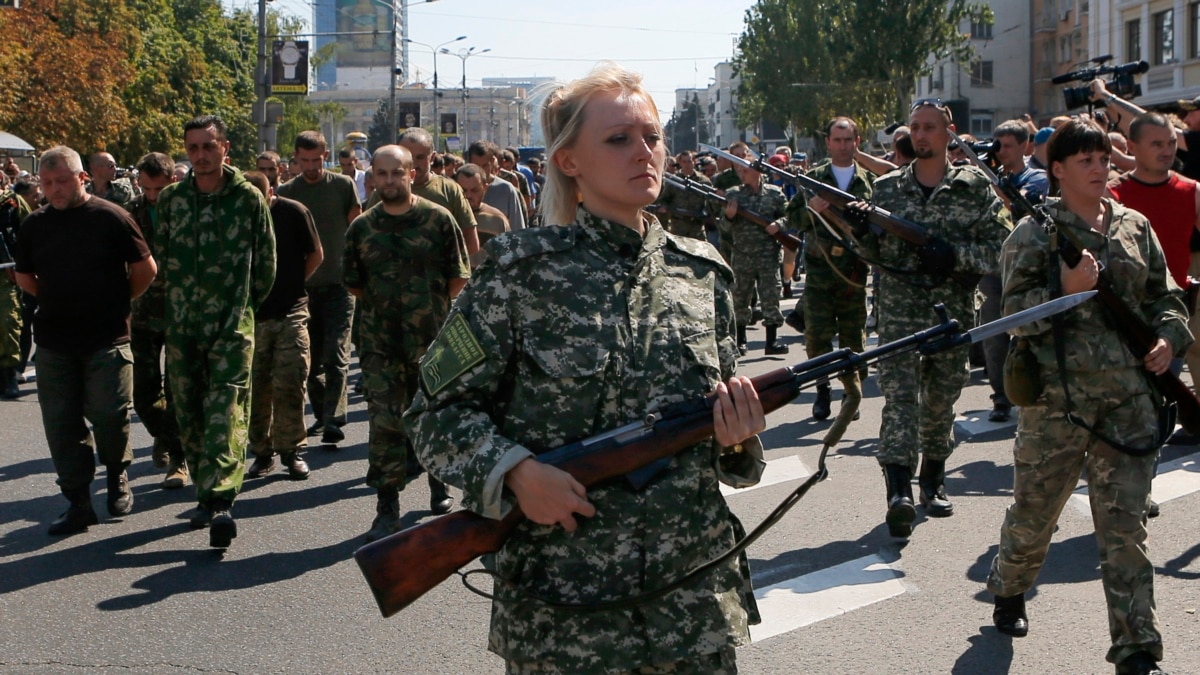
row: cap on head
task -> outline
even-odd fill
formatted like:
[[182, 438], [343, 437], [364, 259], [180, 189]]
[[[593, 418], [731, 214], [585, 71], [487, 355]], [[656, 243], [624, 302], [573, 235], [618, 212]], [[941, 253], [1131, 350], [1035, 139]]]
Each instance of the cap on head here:
[[1046, 143], [1055, 130], [1051, 127], [1043, 127], [1037, 131], [1034, 137], [1034, 145], [1040, 145]]

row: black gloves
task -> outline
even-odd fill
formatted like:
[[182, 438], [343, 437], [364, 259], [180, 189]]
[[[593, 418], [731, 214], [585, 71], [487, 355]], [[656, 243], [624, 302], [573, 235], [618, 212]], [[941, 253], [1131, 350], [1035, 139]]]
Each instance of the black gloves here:
[[850, 227], [852, 235], [856, 238], [860, 238], [868, 234], [870, 222], [869, 218], [871, 213], [870, 208], [859, 208], [848, 204], [843, 211], [843, 218]]
[[952, 271], [956, 262], [955, 250], [949, 243], [939, 237], [933, 237], [918, 251], [919, 261], [916, 272], [927, 274], [949, 275]]

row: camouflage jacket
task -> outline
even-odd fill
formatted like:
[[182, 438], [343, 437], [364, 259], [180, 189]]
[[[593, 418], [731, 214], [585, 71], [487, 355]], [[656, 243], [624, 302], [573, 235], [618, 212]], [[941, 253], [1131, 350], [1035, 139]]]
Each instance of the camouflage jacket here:
[[[844, 247], [806, 207], [807, 203], [802, 193], [798, 193], [788, 204], [789, 223], [803, 234], [805, 243], [806, 270], [809, 274], [825, 272], [829, 274], [831, 261], [842, 274], [861, 283], [865, 280], [867, 264], [850, 252], [844, 251]], [[873, 194], [871, 174], [855, 162], [853, 178], [845, 191], [863, 200], [870, 201]], [[806, 175], [822, 183], [837, 187], [837, 181], [829, 161], [812, 168]], [[838, 228], [837, 224], [830, 219], [830, 227]]]
[[89, 183], [87, 187], [88, 192], [122, 207], [128, 209], [136, 196], [136, 192], [127, 178], [120, 178], [110, 181], [108, 188], [103, 194], [96, 194], [94, 190], [93, 184]]
[[[665, 183], [657, 203], [669, 210], [664, 219], [672, 223], [681, 222], [693, 225], [703, 226], [705, 221], [701, 218], [696, 218], [679, 214], [670, 214], [669, 209], [679, 209], [691, 212], [703, 212], [712, 217], [720, 217], [720, 211], [719, 204], [695, 192], [680, 189]], [[690, 176], [682, 177], [701, 185], [711, 187], [712, 183], [708, 178], [697, 172]]]
[[[131, 327], [136, 330], [146, 330], [161, 331], [165, 330], [166, 301], [165, 274], [160, 272], [143, 295], [133, 301]], [[142, 233], [156, 261], [162, 260], [162, 253], [156, 242], [155, 232], [158, 224], [157, 206], [148, 203], [144, 195], [140, 195], [126, 206]]]
[[383, 354], [414, 363], [422, 356], [448, 314], [450, 306], [449, 280], [471, 276], [462, 233], [448, 210], [418, 196], [411, 210], [399, 216], [388, 214], [382, 204], [361, 215], [349, 226], [343, 264], [344, 284], [349, 288], [363, 290], [359, 343], [359, 351]]
[[[1007, 209], [993, 191], [988, 178], [974, 166], [949, 166], [941, 183], [935, 187], [930, 197], [926, 199], [913, 173], [915, 165], [911, 164], [879, 177], [874, 184], [874, 204], [924, 227], [929, 233], [945, 240], [954, 248], [956, 261], [952, 271], [977, 275], [998, 272], [999, 249], [1013, 227]], [[910, 270], [916, 268], [918, 263], [917, 247], [890, 234], [866, 237], [864, 242], [883, 264], [896, 268]], [[934, 286], [947, 279], [941, 276], [911, 275], [907, 279], [924, 286]], [[897, 282], [885, 275], [885, 285]]]
[[275, 239], [269, 208], [263, 195], [233, 166], [224, 165], [224, 185], [216, 193], [200, 193], [191, 172], [182, 181], [165, 187], [158, 201], [159, 228], [155, 235], [157, 252], [162, 252], [158, 267], [167, 291], [167, 334], [190, 335], [194, 338], [253, 334], [254, 311], [268, 295], [274, 283], [276, 264]]
[[[754, 194], [746, 185], [739, 185], [728, 190], [726, 194], [728, 199], [737, 201], [739, 206], [755, 213], [772, 222], [785, 217], [788, 201], [781, 188], [763, 181], [758, 192]], [[781, 244], [760, 225], [745, 218], [739, 214], [731, 220], [734, 250], [746, 254], [770, 257], [778, 254]], [[783, 230], [789, 229], [786, 221], [779, 224]]]
[[[1187, 325], [1188, 318], [1181, 291], [1168, 272], [1160, 244], [1145, 216], [1105, 197], [1109, 221], [1107, 236], [1098, 233], [1052, 198], [1047, 207], [1058, 228], [1066, 228], [1107, 267], [1103, 274], [1110, 280], [1118, 296], [1173, 346], [1176, 354], [1182, 354], [1193, 341]], [[1072, 387], [1101, 388], [1118, 396], [1147, 391], [1148, 385], [1142, 361], [1131, 353], [1098, 300], [1093, 299], [1071, 310], [1062, 318], [1067, 346], [1064, 360]], [[1003, 285], [1003, 312], [1008, 315], [1051, 299], [1051, 265], [1055, 274], [1060, 260], [1051, 260], [1047, 234], [1032, 217], [1025, 217], [1004, 243], [1001, 259]], [[1012, 334], [1028, 338], [1040, 365], [1045, 387], [1061, 388], [1050, 318], [1015, 328]]]
[[[464, 489], [463, 506], [494, 519], [506, 515], [514, 500], [503, 484], [504, 473], [526, 458], [626, 424], [670, 404], [700, 396], [734, 373], [737, 358], [731, 293], [732, 274], [710, 245], [669, 234], [651, 217], [644, 239], [630, 228], [597, 218], [580, 208], [575, 223], [508, 233], [488, 242], [489, 255], [459, 299], [421, 366], [422, 388], [405, 418], [421, 461], [435, 476]], [[494, 559], [495, 572], [524, 590], [554, 601], [584, 603], [626, 598], [677, 578], [731, 544], [740, 530], [718, 489], [718, 444], [706, 441], [680, 451], [649, 484], [639, 491], [624, 480], [614, 480], [588, 489], [598, 515], [582, 520], [575, 533], [524, 521]], [[748, 573], [735, 561], [669, 596], [634, 609], [594, 612], [560, 611], [524, 597], [505, 584], [496, 584], [489, 649], [518, 663], [548, 661], [564, 672], [610, 672], [702, 654], [748, 642]]]

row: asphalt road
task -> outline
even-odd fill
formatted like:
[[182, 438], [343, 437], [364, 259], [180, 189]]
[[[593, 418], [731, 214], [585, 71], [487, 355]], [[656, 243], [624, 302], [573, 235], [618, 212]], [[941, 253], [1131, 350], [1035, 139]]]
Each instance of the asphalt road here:
[[[306, 455], [314, 473], [306, 482], [290, 482], [282, 471], [247, 483], [235, 507], [240, 536], [224, 555], [207, 547], [207, 532], [190, 530], [185, 518], [195, 503], [192, 489], [161, 491], [161, 472], [150, 465], [148, 435], [135, 423], [136, 460], [130, 471], [136, 502], [132, 515], [115, 520], [104, 513], [103, 477], [94, 484], [101, 524], [78, 536], [47, 537], [45, 528], [66, 506], [57, 489], [41, 426], [34, 384], [19, 401], [0, 403], [0, 671], [19, 673], [125, 672], [336, 673], [502, 673], [502, 660], [486, 651], [488, 603], [451, 579], [393, 618], [381, 618], [351, 556], [373, 517], [374, 495], [364, 484], [367, 430], [365, 404], [354, 395], [346, 441], [335, 451], [314, 448]], [[885, 487], [874, 457], [882, 400], [871, 376], [862, 414], [828, 461], [831, 478], [817, 486], [783, 521], [748, 550], [767, 621], [755, 630], [756, 642], [737, 653], [743, 673], [1107, 673], [1108, 630], [1090, 516], [1072, 500], [1064, 511], [1048, 559], [1029, 601], [1030, 636], [1014, 641], [991, 628], [991, 599], [983, 584], [1010, 496], [1013, 426], [971, 421], [990, 409], [989, 390], [977, 370], [958, 405], [960, 444], [950, 461], [947, 485], [957, 511], [949, 520], [919, 520], [909, 543], [891, 539], [882, 523]], [[1199, 470], [1195, 447], [1168, 446], [1164, 454], [1163, 515], [1150, 523], [1151, 556], [1157, 566], [1156, 595], [1170, 673], [1200, 673], [1200, 587]], [[809, 420], [813, 392], [773, 415], [763, 438], [775, 483], [728, 496], [733, 509], [748, 527], [757, 523], [815, 467], [826, 423]], [[762, 327], [750, 329], [751, 349], [741, 372], [753, 375], [803, 358], [801, 339], [785, 327], [793, 352], [787, 357], [762, 357]], [[428, 519], [428, 489], [421, 478], [400, 496], [408, 524]]]

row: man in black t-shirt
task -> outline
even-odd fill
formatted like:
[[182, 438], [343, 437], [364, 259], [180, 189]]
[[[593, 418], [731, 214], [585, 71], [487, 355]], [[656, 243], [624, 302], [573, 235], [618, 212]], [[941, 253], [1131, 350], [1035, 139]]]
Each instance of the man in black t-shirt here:
[[252, 363], [251, 408], [249, 428], [249, 446], [256, 458], [246, 473], [247, 478], [263, 477], [275, 468], [274, 456], [278, 453], [292, 480], [302, 480], [308, 477], [309, 469], [301, 454], [307, 443], [304, 415], [306, 386], [311, 360], [308, 328], [309, 312], [305, 281], [323, 261], [323, 251], [312, 215], [304, 205], [296, 201], [276, 196], [267, 175], [257, 170], [245, 174], [246, 179], [263, 193], [269, 203], [276, 240], [277, 264], [275, 281], [272, 290], [255, 315], [255, 349]]
[[16, 280], [24, 291], [38, 298], [39, 308], [34, 320], [38, 357], [38, 393], [44, 428], [61, 489], [71, 505], [48, 529], [51, 535], [72, 534], [99, 522], [91, 504], [90, 485], [96, 473], [93, 450], [107, 470], [107, 507], [111, 516], [130, 514], [133, 502], [125, 471], [133, 458], [129, 437], [132, 396], [132, 359], [130, 347], [130, 300], [142, 294], [154, 279], [157, 267], [137, 225], [123, 208], [87, 193], [81, 158], [76, 151], [60, 145], [41, 155], [39, 174], [47, 205], [30, 215], [24, 222], [16, 251]]

